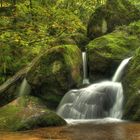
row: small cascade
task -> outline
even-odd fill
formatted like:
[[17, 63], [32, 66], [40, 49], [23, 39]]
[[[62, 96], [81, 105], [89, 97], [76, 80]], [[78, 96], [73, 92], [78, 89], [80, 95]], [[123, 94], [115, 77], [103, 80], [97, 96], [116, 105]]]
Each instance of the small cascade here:
[[[66, 94], [59, 105], [57, 113], [62, 117], [64, 118], [81, 119], [85, 119], [102, 118], [110, 116], [110, 114], [113, 114], [112, 117], [116, 117], [115, 114], [111, 113], [114, 111], [110, 111], [113, 106], [114, 103], [117, 95], [120, 94], [122, 94], [122, 87], [120, 83], [116, 83], [107, 81], [101, 83], [93, 84], [85, 88], [78, 90], [72, 90], [67, 93]], [[121, 116], [120, 112], [118, 112], [117, 116]]]
[[86, 52], [82, 52], [82, 56], [83, 64], [83, 84], [89, 84], [89, 79], [87, 77], [87, 59]]
[[128, 64], [129, 60], [133, 57], [129, 57], [131, 58], [124, 59], [119, 66], [116, 71], [112, 79], [113, 82], [119, 82], [120, 81], [122, 76], [124, 72], [125, 66]]
[[21, 84], [19, 91], [19, 96], [21, 96], [28, 95], [29, 94], [31, 89], [30, 86], [27, 81], [26, 78], [24, 78]]
[[123, 114], [123, 107], [122, 109], [123, 105], [123, 99], [124, 101], [123, 91], [122, 84], [120, 89], [119, 87], [117, 94], [114, 105], [113, 106], [110, 111], [110, 113], [109, 117], [116, 118], [117, 118], [121, 119]]
[[[112, 79], [114, 80], [110, 81], [106, 81], [90, 85], [88, 87], [77, 90], [71, 90], [65, 94], [65, 95], [59, 105], [57, 110], [57, 114], [64, 118], [69, 119], [93, 119], [109, 117], [121, 119], [122, 115], [123, 95], [123, 91], [122, 84], [119, 82], [116, 81], [120, 81], [124, 71], [125, 67], [131, 58], [126, 58], [128, 59], [123, 60], [115, 73]], [[86, 73], [84, 76], [86, 77]]]

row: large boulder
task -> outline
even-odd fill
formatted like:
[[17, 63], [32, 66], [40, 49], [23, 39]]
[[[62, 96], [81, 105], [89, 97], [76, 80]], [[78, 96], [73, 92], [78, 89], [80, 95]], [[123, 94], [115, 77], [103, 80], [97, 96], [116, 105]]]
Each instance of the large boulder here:
[[81, 53], [80, 49], [75, 45], [60, 45], [62, 46], [57, 46], [50, 49], [46, 52], [40, 56], [40, 57], [34, 66], [31, 68], [26, 77], [28, 81], [32, 88], [32, 94], [41, 98], [48, 107], [51, 108], [55, 109], [63, 96], [68, 90], [72, 88], [77, 86], [81, 81], [80, 69], [82, 64]]
[[82, 33], [84, 34], [80, 33], [73, 33], [75, 34], [67, 35], [66, 34], [59, 36], [61, 37], [56, 38], [56, 40], [50, 43], [51, 46], [66, 45], [64, 44], [69, 45], [76, 45], [82, 50], [84, 50], [86, 44], [87, 45], [89, 41], [89, 38], [85, 35], [87, 34]]
[[125, 74], [122, 82], [124, 90], [124, 98], [125, 96], [124, 105], [124, 113], [123, 118], [126, 119], [136, 121], [140, 121], [140, 48], [138, 49], [137, 49], [135, 54], [132, 59], [128, 65], [127, 70], [126, 69]]
[[87, 46], [88, 58], [89, 76], [91, 81], [99, 81], [103, 79], [110, 79], [113, 75], [116, 69], [122, 60], [128, 57], [132, 56], [135, 51], [135, 49], [139, 47], [140, 45], [139, 35], [140, 31], [140, 21], [133, 23], [128, 26], [123, 26], [111, 33], [95, 39], [96, 40], [91, 41]]
[[104, 35], [104, 34], [112, 32], [115, 28], [117, 26], [124, 25], [128, 25], [129, 23], [134, 21], [140, 19], [140, 10], [139, 10], [133, 5], [128, 1], [126, 0], [107, 0], [106, 4], [101, 6], [96, 9], [94, 13], [90, 17], [87, 29], [87, 36], [91, 39], [93, 39], [100, 36]]
[[25, 95], [27, 96], [21, 96], [17, 98], [17, 99], [6, 105], [0, 108], [0, 129], [3, 130], [17, 131], [22, 130], [26, 130], [38, 128], [40, 127], [55, 126], [65, 125], [66, 123], [63, 119], [54, 113], [54, 112], [47, 109], [38, 98], [31, 96]]

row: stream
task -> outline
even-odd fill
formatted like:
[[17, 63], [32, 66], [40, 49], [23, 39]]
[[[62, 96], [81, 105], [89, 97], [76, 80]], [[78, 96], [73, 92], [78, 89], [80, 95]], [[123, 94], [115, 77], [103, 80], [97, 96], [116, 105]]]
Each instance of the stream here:
[[126, 122], [111, 122], [107, 123], [102, 121], [101, 123], [97, 123], [100, 121], [88, 121], [84, 123], [79, 123], [75, 122], [70, 124], [66, 126], [60, 127], [53, 127], [41, 128], [33, 130], [18, 132], [4, 132], [0, 131], [0, 140], [140, 140], [140, 123]]

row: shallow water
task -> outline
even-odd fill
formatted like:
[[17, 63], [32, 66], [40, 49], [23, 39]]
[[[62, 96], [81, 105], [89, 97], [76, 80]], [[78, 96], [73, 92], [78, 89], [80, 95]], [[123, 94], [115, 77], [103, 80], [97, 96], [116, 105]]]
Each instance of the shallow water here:
[[124, 122], [119, 122], [99, 123], [95, 122], [89, 121], [91, 122], [79, 123], [81, 122], [76, 123], [76, 122], [70, 124], [64, 127], [54, 127], [42, 128], [34, 130], [21, 132], [0, 132], [0, 140], [140, 140], [140, 123]]

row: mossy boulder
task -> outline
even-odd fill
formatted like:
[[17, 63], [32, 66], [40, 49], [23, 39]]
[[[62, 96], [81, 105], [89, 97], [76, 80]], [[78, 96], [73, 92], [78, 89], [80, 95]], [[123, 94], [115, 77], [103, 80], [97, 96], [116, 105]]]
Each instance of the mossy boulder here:
[[82, 50], [84, 51], [85, 49], [85, 47], [88, 43], [89, 42], [89, 38], [84, 34], [76, 33], [78, 34], [72, 34], [71, 37], [75, 42], [78, 47]]
[[106, 4], [101, 6], [96, 9], [94, 13], [90, 17], [87, 29], [87, 36], [91, 39], [93, 39], [100, 36], [104, 35], [104, 34], [112, 32], [115, 28], [117, 26], [123, 25], [127, 25], [139, 19], [140, 19], [140, 10], [138, 9], [128, 1], [126, 0], [107, 0]]
[[124, 105], [124, 113], [123, 118], [128, 120], [139, 121], [140, 121], [140, 48], [138, 49], [137, 49], [135, 54], [129, 64], [126, 71], [125, 72], [125, 73], [122, 84], [123, 84], [124, 92], [124, 98], [125, 96]]
[[0, 130], [8, 130], [13, 131], [26, 130], [38, 128], [40, 127], [55, 126], [65, 125], [66, 123], [61, 117], [57, 116], [54, 112], [47, 109], [38, 98], [31, 96], [24, 96], [20, 97], [15, 100], [7, 105], [0, 108]]
[[133, 55], [135, 51], [140, 45], [139, 35], [140, 31], [140, 21], [133, 23], [128, 26], [123, 26], [111, 33], [95, 39], [96, 40], [91, 41], [87, 46], [88, 57], [89, 69], [89, 76], [91, 81], [98, 81], [104, 79], [110, 79], [113, 75], [116, 69], [122, 60]]
[[85, 46], [88, 44], [89, 40], [89, 38], [87, 37], [85, 33], [74, 33], [70, 35], [65, 34], [63, 35], [62, 35], [59, 37], [54, 41], [50, 43], [51, 46], [66, 45], [77, 45], [81, 50], [85, 50]]
[[80, 49], [75, 45], [60, 45], [62, 46], [57, 46], [50, 49], [46, 52], [40, 56], [40, 57], [36, 63], [30, 70], [27, 75], [27, 80], [31, 86], [32, 88], [32, 94], [39, 97], [46, 103], [49, 108], [56, 108], [61, 99], [66, 92], [70, 89], [77, 86], [81, 81], [80, 69], [82, 64], [81, 53]]

